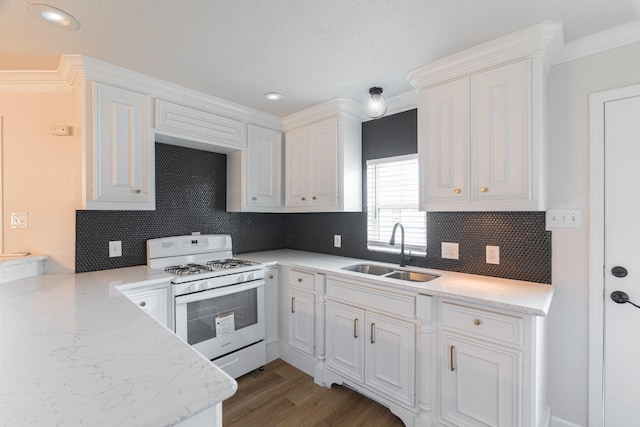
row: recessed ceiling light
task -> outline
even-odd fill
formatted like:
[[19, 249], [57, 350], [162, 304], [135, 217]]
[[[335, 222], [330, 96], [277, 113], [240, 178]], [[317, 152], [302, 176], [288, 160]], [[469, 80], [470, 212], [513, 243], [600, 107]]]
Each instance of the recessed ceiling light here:
[[276, 92], [268, 92], [263, 95], [263, 97], [266, 99], [272, 101], [276, 101], [280, 100], [284, 98], [284, 95]]
[[76, 18], [64, 11], [49, 5], [33, 3], [29, 5], [29, 10], [31, 14], [56, 26], [68, 30], [76, 30], [80, 28], [80, 24]]

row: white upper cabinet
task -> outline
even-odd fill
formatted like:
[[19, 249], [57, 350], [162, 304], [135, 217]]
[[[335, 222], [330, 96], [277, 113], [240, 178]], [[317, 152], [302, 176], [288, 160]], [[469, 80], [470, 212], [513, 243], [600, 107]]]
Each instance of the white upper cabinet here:
[[220, 152], [230, 152], [244, 148], [244, 124], [240, 121], [228, 118], [206, 111], [165, 101], [157, 98], [155, 106], [155, 129], [158, 141], [176, 145], [180, 145], [191, 148]]
[[274, 130], [269, 129], [249, 124], [247, 132], [247, 146], [244, 150], [231, 153], [227, 155], [227, 211], [276, 212], [282, 210], [282, 133]]
[[85, 208], [90, 209], [119, 210], [155, 210], [154, 142], [150, 132], [149, 97], [140, 93], [96, 82], [90, 82], [91, 130], [87, 151], [87, 178]]
[[532, 211], [545, 209], [546, 195], [546, 163], [545, 144], [546, 78], [553, 49], [558, 43], [561, 32], [559, 24], [543, 23], [411, 70], [408, 77], [419, 93], [418, 150], [421, 163], [420, 194], [421, 209], [429, 211]]
[[361, 121], [356, 112], [362, 108], [340, 100], [335, 100], [285, 118], [285, 166], [284, 170], [285, 192], [285, 212], [319, 212], [362, 211]]

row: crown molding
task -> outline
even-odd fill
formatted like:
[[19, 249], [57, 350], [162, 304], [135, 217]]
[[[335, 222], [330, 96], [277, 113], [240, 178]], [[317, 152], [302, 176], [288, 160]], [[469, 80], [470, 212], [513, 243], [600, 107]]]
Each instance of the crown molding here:
[[347, 114], [363, 121], [363, 105], [349, 98], [335, 98], [284, 117], [282, 120], [284, 130], [287, 131], [299, 127], [330, 117], [342, 114]]
[[628, 23], [587, 36], [566, 44], [558, 57], [553, 64], [553, 65], [571, 61], [583, 57], [611, 49], [640, 41], [640, 20], [636, 20]]
[[0, 71], [0, 92], [41, 92], [64, 91], [72, 91], [75, 83], [83, 74], [82, 63], [80, 55], [63, 55], [60, 59], [56, 70], [4, 70]]
[[471, 74], [506, 63], [541, 54], [547, 71], [563, 44], [561, 23], [547, 21], [524, 29], [489, 41], [413, 69], [407, 74], [406, 78], [415, 89], [422, 89]]

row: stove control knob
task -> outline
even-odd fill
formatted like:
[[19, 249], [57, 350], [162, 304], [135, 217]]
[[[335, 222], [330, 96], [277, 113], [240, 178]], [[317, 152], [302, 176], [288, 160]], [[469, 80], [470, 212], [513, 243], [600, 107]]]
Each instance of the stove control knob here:
[[249, 273], [247, 277], [247, 280], [254, 280], [255, 278], [255, 277], [254, 273]]
[[188, 287], [188, 290], [191, 292], [195, 292], [199, 289], [197, 289], [197, 284], [193, 284]]
[[245, 279], [244, 275], [239, 275], [238, 278], [237, 282], [244, 282], [245, 280]]
[[207, 283], [208, 282], [203, 282], [205, 283], [200, 284], [200, 290], [206, 290], [208, 288]]

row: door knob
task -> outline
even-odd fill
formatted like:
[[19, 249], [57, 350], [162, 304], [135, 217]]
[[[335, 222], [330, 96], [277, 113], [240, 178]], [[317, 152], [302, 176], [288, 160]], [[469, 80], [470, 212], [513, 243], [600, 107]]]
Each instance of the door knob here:
[[613, 291], [610, 296], [613, 301], [619, 304], [629, 303], [634, 306], [638, 308], [640, 308], [640, 306], [630, 301], [629, 298], [628, 294], [622, 291]]

